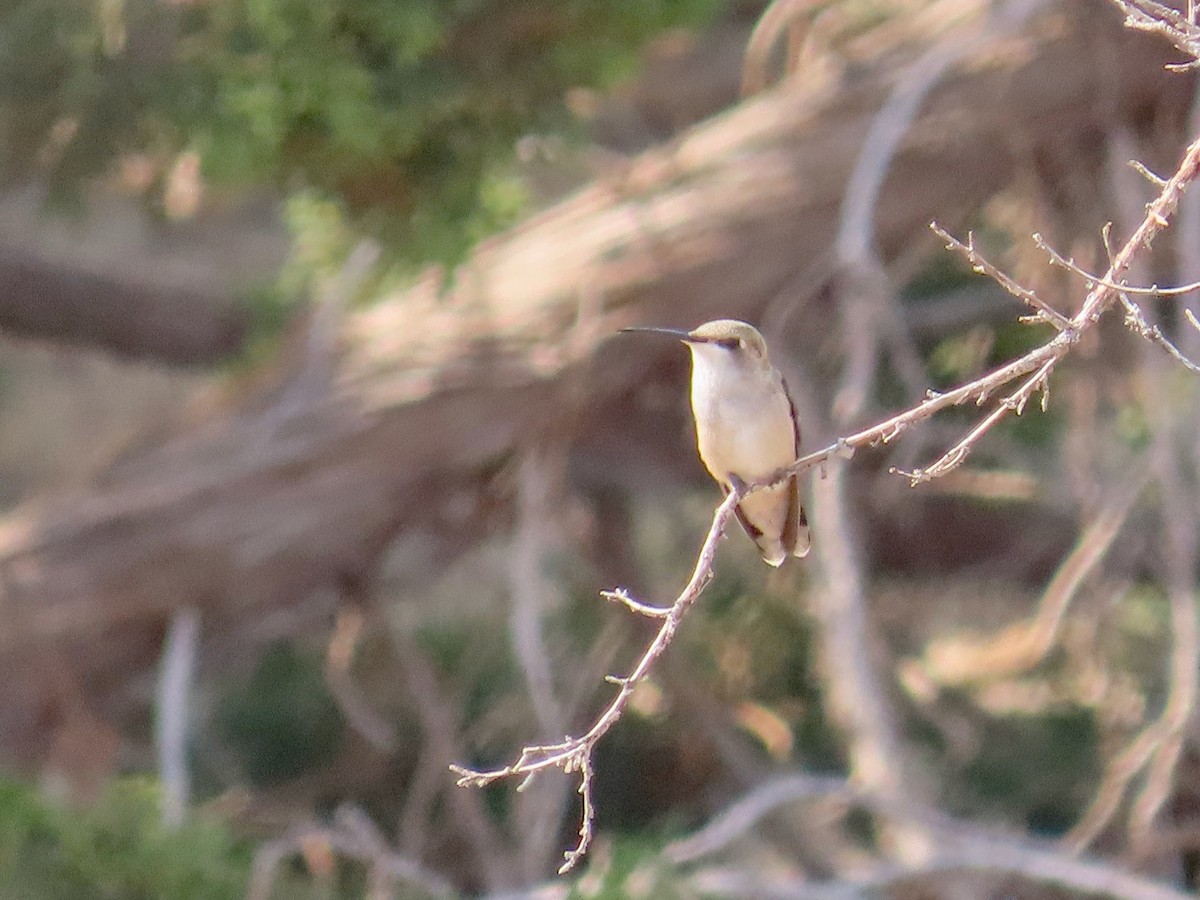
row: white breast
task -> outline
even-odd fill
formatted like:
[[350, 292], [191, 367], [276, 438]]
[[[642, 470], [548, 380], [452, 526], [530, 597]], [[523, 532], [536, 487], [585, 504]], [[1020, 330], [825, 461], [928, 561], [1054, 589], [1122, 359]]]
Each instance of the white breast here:
[[709, 345], [692, 345], [693, 357], [692, 401], [700, 455], [714, 477], [723, 482], [731, 472], [746, 481], [758, 480], [793, 462], [795, 458], [795, 441], [790, 406], [778, 375], [767, 378], [758, 370], [744, 370], [732, 361], [727, 350]]

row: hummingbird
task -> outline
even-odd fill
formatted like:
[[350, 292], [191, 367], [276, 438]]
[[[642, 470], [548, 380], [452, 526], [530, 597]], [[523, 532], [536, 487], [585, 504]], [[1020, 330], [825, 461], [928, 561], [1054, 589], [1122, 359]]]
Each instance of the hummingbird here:
[[[754, 326], [739, 320], [721, 319], [705, 323], [691, 331], [652, 327], [628, 327], [621, 331], [661, 333], [676, 337], [689, 348], [692, 360], [691, 401], [700, 460], [727, 495], [752, 483], [770, 481], [799, 458], [800, 432], [796, 411], [780, 372], [769, 361], [765, 340]], [[804, 557], [810, 548], [809, 527], [799, 497], [798, 475], [793, 475], [782, 484], [758, 490], [741, 499], [735, 509], [736, 516], [767, 564], [778, 568], [788, 556]]]

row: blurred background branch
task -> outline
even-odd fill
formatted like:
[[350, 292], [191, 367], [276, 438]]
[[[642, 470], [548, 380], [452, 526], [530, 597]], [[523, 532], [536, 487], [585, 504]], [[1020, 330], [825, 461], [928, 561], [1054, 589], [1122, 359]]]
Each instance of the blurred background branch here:
[[[1196, 791], [1196, 384], [1161, 348], [1200, 360], [1196, 299], [1119, 289], [1195, 282], [1200, 205], [1166, 177], [1197, 137], [1193, 5], [1064, 0], [998, 5], [969, 0], [637, 4], [367, 0], [178, 3], [21, 0], [0, 14], [0, 271], [0, 499], [0, 678], [0, 894], [85, 897], [95, 885], [153, 896], [259, 897], [672, 895], [680, 893], [962, 897], [1179, 896], [1196, 889], [1200, 796]], [[716, 499], [694, 453], [681, 352], [608, 340], [627, 323], [690, 326], [721, 315], [759, 323], [800, 404], [812, 470], [813, 557], [768, 577], [744, 541], [721, 542], [709, 586], [595, 753], [593, 847], [576, 875], [542, 882], [579, 829], [572, 781], [552, 772], [529, 794], [456, 790], [447, 763], [489, 769], [532, 740], [556, 741], [604, 713], [604, 675], [631, 671], [661, 623], [595, 597], [613, 584], [656, 606], [688, 579]], [[1017, 323], [1018, 305], [969, 269], [982, 260], [1040, 302], [1053, 328]], [[199, 618], [193, 677], [182, 680], [173, 627], [189, 609]], [[927, 231], [935, 219], [975, 254], [964, 264]], [[731, 828], [739, 796], [771, 801]], [[1031, 234], [1066, 260], [1100, 281], [1050, 263]], [[914, 490], [891, 470], [942, 476]]]

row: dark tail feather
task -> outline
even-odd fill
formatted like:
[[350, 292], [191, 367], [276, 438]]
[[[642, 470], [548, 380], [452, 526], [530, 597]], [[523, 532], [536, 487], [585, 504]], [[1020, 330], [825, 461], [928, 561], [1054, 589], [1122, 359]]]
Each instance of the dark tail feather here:
[[782, 537], [782, 543], [786, 551], [797, 557], [804, 557], [810, 550], [810, 537], [808, 524], [805, 512], [800, 502], [798, 476], [793, 476], [788, 483], [788, 499], [789, 503], [788, 512]]

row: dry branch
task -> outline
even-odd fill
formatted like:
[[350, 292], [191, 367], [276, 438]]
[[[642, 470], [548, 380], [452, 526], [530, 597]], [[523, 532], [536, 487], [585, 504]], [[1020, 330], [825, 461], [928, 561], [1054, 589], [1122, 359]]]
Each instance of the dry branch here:
[[[1095, 892], [1125, 900], [1184, 900], [1185, 894], [1098, 860], [1073, 858], [1043, 844], [1013, 839], [1001, 833], [981, 831], [977, 826], [942, 815], [928, 815], [924, 823], [936, 837], [929, 853], [921, 860], [905, 865], [881, 863], [868, 873], [825, 882], [774, 880], [769, 886], [760, 881], [742, 879], [743, 896], [769, 890], [772, 895], [826, 897], [875, 896], [877, 892], [927, 875], [956, 870], [1003, 873], [1076, 891]], [[885, 817], [896, 815], [894, 805], [842, 779], [800, 775], [773, 779], [751, 790], [698, 832], [668, 846], [665, 853], [678, 863], [695, 862], [748, 835], [761, 819], [787, 805], [830, 798], [838, 799], [845, 811], [859, 804]], [[714, 883], [702, 869], [693, 876], [696, 886], [719, 895], [740, 895], [728, 888], [731, 882]]]
[[309, 851], [330, 852], [366, 865], [371, 882], [386, 884], [390, 889], [382, 896], [392, 896], [395, 883], [408, 883], [431, 895], [439, 897], [456, 896], [453, 887], [440, 875], [427, 869], [417, 861], [392, 851], [366, 814], [353, 806], [342, 806], [336, 811], [333, 824], [328, 826], [308, 825], [294, 829], [285, 836], [263, 843], [256, 852], [245, 900], [267, 900], [271, 897], [277, 870], [289, 857]]
[[575, 739], [569, 736], [561, 742], [525, 747], [514, 764], [495, 770], [476, 770], [453, 764], [450, 769], [458, 774], [460, 786], [484, 787], [504, 778], [519, 777], [527, 784], [532, 777], [549, 768], [558, 768], [569, 774], [577, 771], [580, 775], [579, 793], [581, 797], [582, 812], [578, 844], [566, 853], [560, 874], [572, 869], [586, 852], [593, 835], [594, 807], [592, 797], [593, 776], [592, 759], [596, 745], [619, 719], [637, 687], [649, 674], [653, 665], [669, 645], [682, 618], [712, 577], [717, 545], [741, 493], [734, 489], [717, 508], [691, 577], [683, 590], [671, 606], [655, 636], [631, 672], [627, 676], [608, 679], [619, 688], [614, 698], [585, 733]]

